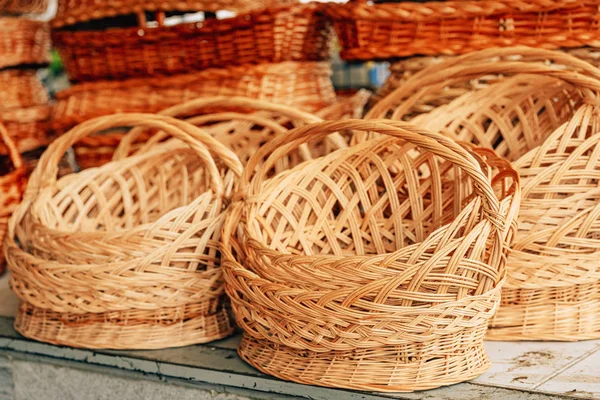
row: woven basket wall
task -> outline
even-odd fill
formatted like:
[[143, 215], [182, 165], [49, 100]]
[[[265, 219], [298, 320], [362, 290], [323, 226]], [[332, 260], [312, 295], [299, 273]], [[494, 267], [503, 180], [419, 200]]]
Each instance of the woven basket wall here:
[[[0, 111], [0, 120], [2, 120], [12, 139], [16, 144], [17, 148], [21, 153], [39, 148], [48, 145], [52, 138], [50, 134], [50, 129], [51, 105], [40, 105], [26, 108], [17, 108]], [[8, 154], [8, 148], [4, 145], [0, 143], [0, 154]]]
[[50, 60], [50, 34], [48, 25], [44, 22], [30, 20], [23, 18], [0, 16], [0, 68], [16, 66], [23, 64], [47, 64]]
[[7, 70], [0, 70], [0, 86], [3, 90], [0, 90], [0, 111], [17, 108], [24, 108], [48, 104], [49, 100], [48, 94], [39, 78], [36, 70], [9, 69]]
[[49, 4], [49, 0], [0, 0], [0, 9], [3, 13], [16, 14], [26, 14], [31, 13], [40, 14], [45, 12], [48, 8]]

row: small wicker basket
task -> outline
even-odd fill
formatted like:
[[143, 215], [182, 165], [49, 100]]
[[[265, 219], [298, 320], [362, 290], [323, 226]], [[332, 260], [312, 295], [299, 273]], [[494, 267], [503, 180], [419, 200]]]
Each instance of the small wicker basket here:
[[[487, 338], [501, 340], [580, 340], [600, 338], [600, 308], [595, 305], [600, 291], [600, 272], [595, 261], [600, 256], [595, 229], [595, 210], [598, 200], [596, 185], [592, 183], [598, 169], [596, 152], [600, 138], [596, 133], [600, 124], [598, 102], [600, 91], [600, 72], [596, 67], [564, 53], [523, 47], [511, 49], [491, 49], [447, 60], [443, 64], [429, 67], [416, 74], [375, 106], [369, 115], [375, 118], [385, 115], [400, 119], [413, 116], [413, 121], [456, 138], [495, 148], [502, 155], [513, 160], [522, 180], [523, 198], [519, 219], [519, 227], [508, 264], [508, 278], [502, 292], [502, 305], [491, 323]], [[480, 81], [485, 84], [474, 86], [449, 102], [448, 93], [464, 84]], [[426, 114], [420, 114], [421, 110], [436, 102], [447, 103]]]
[[[248, 162], [240, 181], [240, 201], [234, 204], [223, 232], [223, 268], [236, 319], [245, 336], [238, 351], [243, 359], [267, 374], [306, 384], [376, 391], [407, 391], [427, 389], [472, 379], [490, 366], [482, 344], [488, 321], [497, 309], [508, 247], [514, 234], [520, 196], [519, 179], [512, 167], [489, 150], [463, 147], [442, 136], [401, 122], [383, 121], [347, 120], [318, 123], [298, 128], [269, 142]], [[357, 132], [377, 132], [385, 136], [336, 151], [274, 176], [273, 167], [287, 152], [308, 141], [346, 130]]]
[[49, 99], [48, 94], [42, 83], [38, 77], [36, 70], [8, 69], [6, 70], [0, 70], [0, 86], [2, 89], [0, 92], [0, 112], [10, 109], [19, 108], [26, 108], [34, 106], [44, 105], [49, 103]]
[[[16, 144], [18, 150], [22, 153], [48, 145], [51, 140], [50, 129], [51, 105], [41, 105], [22, 109], [13, 109], [0, 111], [0, 120], [2, 120], [11, 137]], [[0, 154], [9, 154], [8, 148], [0, 143]]]
[[49, 0], [0, 0], [0, 13], [17, 14], [41, 14], [45, 12], [48, 8], [49, 4]]
[[41, 65], [49, 63], [50, 59], [50, 34], [48, 24], [44, 22], [29, 20], [24, 18], [10, 17], [0, 17], [0, 68], [12, 67], [24, 64], [30, 64]]
[[[193, 125], [172, 118], [147, 114], [119, 114], [91, 120], [78, 126], [51, 144], [32, 175], [22, 203], [13, 214], [5, 247], [8, 267], [11, 271], [11, 287], [23, 302], [15, 323], [16, 329], [25, 336], [50, 343], [79, 347], [100, 348], [143, 349], [181, 346], [215, 340], [229, 335], [233, 329], [229, 316], [229, 302], [224, 296], [218, 244], [230, 187], [234, 176], [241, 172], [241, 165], [233, 153]], [[67, 149], [83, 136], [118, 126], [142, 126], [164, 132], [186, 143], [190, 148], [181, 147], [181, 141], [167, 143], [100, 168], [56, 179], [57, 163]], [[218, 167], [211, 154], [220, 157]]]
[[385, 59], [418, 55], [461, 54], [488, 48], [522, 45], [551, 49], [567, 47], [596, 46], [600, 45], [600, 34], [597, 28], [599, 12], [597, 0], [536, 0], [532, 1], [510, 0], [469, 0], [410, 2], [369, 2], [365, 0], [351, 0], [345, 4], [327, 4], [326, 11], [332, 19], [342, 47], [341, 57], [350, 60], [362, 60]]
[[[8, 132], [0, 121], [0, 137], [5, 147], [9, 148], [9, 157], [13, 168], [7, 172], [3, 171], [0, 177], [0, 243], [4, 243], [4, 238], [6, 234], [8, 221], [14, 209], [20, 202], [26, 183], [26, 173], [21, 156]], [[0, 275], [4, 272], [5, 268], [4, 261], [4, 253], [0, 251]]]
[[77, 30], [64, 28], [53, 31], [53, 42], [58, 49], [70, 79], [76, 81], [107, 79], [122, 79], [132, 77], [179, 74], [212, 67], [227, 68], [237, 65], [294, 61], [320, 61], [328, 59], [332, 32], [328, 22], [321, 12], [321, 6], [316, 3], [279, 7], [220, 20], [207, 20], [195, 23], [187, 23], [171, 26], [164, 26], [164, 12], [158, 10], [156, 20], [158, 26], [152, 27], [146, 20], [146, 13], [139, 13], [139, 27], [113, 28], [101, 30]]

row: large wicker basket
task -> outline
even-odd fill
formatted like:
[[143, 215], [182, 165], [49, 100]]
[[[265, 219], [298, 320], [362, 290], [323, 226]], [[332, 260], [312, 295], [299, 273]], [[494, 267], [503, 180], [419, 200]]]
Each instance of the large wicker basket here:
[[512, 0], [469, 0], [412, 2], [351, 0], [346, 4], [329, 4], [326, 9], [332, 19], [342, 47], [342, 58], [360, 60], [385, 59], [418, 55], [461, 54], [486, 48], [522, 45], [552, 49], [565, 47], [600, 46], [600, 34], [596, 26], [599, 13], [597, 0], [534, 0], [530, 1]]
[[[427, 389], [472, 379], [490, 366], [482, 344], [486, 328], [499, 303], [507, 251], [513, 235], [520, 194], [517, 173], [492, 151], [461, 146], [442, 136], [399, 122], [385, 121], [345, 120], [319, 123], [298, 128], [269, 142], [250, 160], [240, 181], [240, 201], [234, 205], [223, 233], [223, 268], [236, 319], [245, 336], [238, 351], [243, 359], [267, 374], [302, 383], [363, 390], [404, 391]], [[333, 152], [273, 177], [273, 167], [286, 152], [310, 140], [344, 130], [375, 132], [386, 136]]]
[[[522, 48], [488, 50], [456, 58], [426, 69], [416, 74], [369, 111], [372, 118], [387, 115], [398, 119], [416, 115], [414, 121], [457, 138], [494, 148], [502, 155], [514, 161], [523, 183], [523, 198], [519, 221], [519, 228], [508, 265], [508, 281], [503, 289], [502, 306], [492, 322], [487, 338], [505, 340], [580, 340], [600, 337], [600, 308], [595, 306], [600, 292], [600, 270], [594, 260], [599, 257], [594, 211], [598, 201], [597, 189], [590, 179], [597, 174], [596, 155], [600, 117], [598, 102], [600, 90], [600, 71], [592, 65], [560, 52]], [[484, 78], [485, 84], [475, 87], [427, 114], [419, 114], [419, 109], [447, 96], [446, 90]]]
[[[3, 143], [9, 150], [9, 159], [12, 164], [12, 168], [7, 171], [2, 171], [0, 178], [0, 243], [3, 243], [7, 230], [8, 220], [14, 209], [20, 201], [26, 184], [26, 173], [21, 156], [3, 124], [0, 121], [0, 137]], [[4, 272], [5, 268], [4, 263], [4, 253], [0, 252], [0, 275]]]
[[[51, 140], [50, 127], [51, 105], [40, 105], [21, 109], [12, 109], [0, 111], [0, 120], [2, 120], [11, 137], [16, 144], [17, 148], [21, 153], [39, 148], [47, 145]], [[9, 154], [8, 148], [0, 143], [0, 154]]]
[[291, 61], [321, 61], [328, 58], [332, 31], [318, 4], [309, 4], [278, 7], [220, 20], [206, 20], [201, 23], [188, 23], [171, 26], [163, 26], [164, 12], [158, 11], [157, 27], [152, 27], [146, 22], [145, 13], [140, 14], [140, 26], [131, 28], [112, 28], [101, 30], [76, 30], [64, 28], [53, 31], [53, 42], [58, 49], [70, 79], [76, 81], [107, 79], [121, 79], [132, 77], [175, 74], [214, 67], [225, 68], [237, 65]]
[[[158, 348], [188, 345], [222, 338], [232, 332], [228, 301], [223, 294], [218, 243], [232, 179], [242, 168], [234, 154], [197, 127], [176, 119], [148, 114], [119, 114], [91, 120], [78, 126], [51, 144], [32, 175], [22, 205], [13, 213], [5, 246], [12, 288], [23, 302], [15, 322], [16, 329], [25, 336], [55, 344], [95, 348]], [[186, 143], [190, 147], [182, 147], [180, 141], [168, 143], [103, 167], [56, 179], [57, 163], [66, 150], [80, 138], [116, 126], [141, 126], [162, 131]], [[220, 157], [218, 167], [211, 154]]]
[[49, 4], [49, 0], [0, 0], [0, 14], [4, 13], [13, 14], [40, 14], [45, 12], [48, 8]]
[[35, 70], [8, 69], [6, 70], [0, 70], [0, 86], [3, 90], [0, 90], [0, 112], [5, 110], [17, 108], [25, 108], [35, 106], [48, 104], [49, 100], [48, 94], [37, 74]]
[[0, 68], [17, 66], [23, 64], [47, 64], [50, 60], [50, 34], [48, 25], [44, 22], [29, 20], [24, 18], [10, 17], [0, 17]]

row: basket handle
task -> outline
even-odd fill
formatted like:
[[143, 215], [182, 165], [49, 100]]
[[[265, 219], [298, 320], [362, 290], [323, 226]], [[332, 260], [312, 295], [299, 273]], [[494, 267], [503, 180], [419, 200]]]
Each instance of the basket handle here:
[[[594, 93], [600, 92], [600, 70], [588, 63], [568, 54], [550, 50], [536, 49], [524, 46], [503, 48], [493, 48], [450, 58], [442, 63], [430, 66], [413, 75], [401, 85], [377, 103], [367, 114], [364, 118], [375, 119], [387, 117], [389, 110], [394, 110], [391, 119], [400, 119], [409, 111], [414, 103], [427, 94], [424, 88], [438, 84], [450, 85], [471, 80], [483, 76], [491, 74], [532, 74], [543, 75], [558, 78], [584, 91], [586, 96], [592, 101], [596, 102]], [[553, 60], [570, 68], [561, 69], [533, 61]], [[512, 57], [525, 57], [527, 61], [505, 59]]]
[[0, 137], [7, 148], [9, 157], [15, 169], [21, 169], [24, 165], [22, 157], [14, 141], [10, 136], [7, 129], [4, 124], [0, 120]]
[[151, 114], [131, 113], [127, 114], [116, 114], [99, 117], [81, 123], [54, 141], [42, 155], [38, 165], [31, 176], [25, 197], [29, 199], [36, 195], [41, 189], [55, 185], [57, 181], [58, 164], [67, 150], [79, 140], [92, 134], [113, 128], [127, 126], [140, 126], [152, 129], [158, 129], [167, 133], [171, 136], [181, 140], [193, 149], [206, 166], [210, 179], [212, 189], [219, 195], [224, 192], [224, 184], [214, 160], [205, 145], [194, 138], [188, 131], [198, 130], [198, 128], [179, 120], [170, 117]]
[[[322, 122], [294, 129], [281, 136], [276, 137], [262, 147], [249, 161], [239, 182], [239, 193], [237, 197], [254, 194], [259, 191], [267, 178], [267, 173], [275, 164], [277, 160], [295, 148], [309, 141], [322, 138], [332, 133], [345, 130], [371, 132], [388, 135], [412, 143], [445, 159], [460, 167], [475, 183], [475, 187], [486, 199], [490, 215], [499, 213], [499, 200], [494, 192], [489, 179], [482, 170], [480, 163], [471, 151], [447, 137], [401, 121], [381, 120], [364, 120], [351, 119], [339, 121]], [[508, 171], [518, 183], [519, 179], [517, 172], [512, 168]]]

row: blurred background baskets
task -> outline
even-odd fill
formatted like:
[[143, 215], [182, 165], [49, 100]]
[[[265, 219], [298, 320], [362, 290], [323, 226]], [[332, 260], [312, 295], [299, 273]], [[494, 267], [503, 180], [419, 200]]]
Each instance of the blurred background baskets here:
[[0, 86], [3, 90], [0, 90], [0, 111], [15, 108], [25, 108], [49, 103], [49, 97], [47, 92], [39, 78], [37, 70], [24, 69], [8, 69], [6, 70], [0, 70]]
[[39, 21], [35, 21], [22, 18], [0, 16], [0, 68], [15, 66], [23, 64], [30, 64], [41, 65], [49, 63], [50, 59], [50, 31], [47, 23]]
[[552, 0], [517, 1], [513, 0], [440, 1], [412, 2], [351, 0], [346, 4], [330, 4], [325, 8], [332, 19], [342, 48], [342, 58], [350, 60], [362, 60], [385, 59], [417, 55], [462, 54], [487, 48], [520, 45], [553, 49], [567, 47], [600, 46], [600, 34], [597, 28], [598, 10], [598, 0]]
[[332, 32], [328, 22], [317, 3], [280, 6], [223, 19], [207, 18], [198, 22], [185, 22], [170, 26], [165, 25], [165, 11], [157, 11], [154, 21], [149, 21], [145, 12], [137, 12], [138, 26], [97, 29], [87, 26], [64, 26], [53, 31], [53, 42], [58, 49], [70, 79], [74, 81], [105, 79], [120, 79], [153, 75], [164, 75], [190, 72], [194, 70], [216, 67], [226, 68], [237, 65], [291, 61], [320, 61], [328, 59]]
[[[0, 111], [0, 117], [14, 142], [21, 153], [39, 148], [48, 145], [51, 140], [49, 134], [51, 111], [51, 106], [47, 104], [25, 108], [19, 108]], [[8, 154], [8, 150], [5, 145], [0, 144], [0, 154]]]
[[49, 5], [50, 0], [0, 0], [0, 10], [2, 13], [17, 14], [27, 14], [31, 13], [36, 14], [40, 14], [44, 13], [47, 9]]
[[[442, 136], [400, 122], [349, 120], [318, 123], [295, 129], [266, 143], [249, 162], [240, 181], [241, 202], [234, 205], [223, 233], [223, 265], [229, 294], [238, 324], [245, 332], [238, 352], [242, 358], [263, 372], [299, 383], [364, 390], [387, 391], [423, 390], [474, 378], [490, 366], [482, 344], [487, 325], [498, 305], [507, 252], [514, 230], [520, 195], [517, 172], [491, 151], [462, 147]], [[279, 174], [272, 170], [279, 158], [303, 143], [342, 131], [377, 132], [385, 136], [332, 152]]]

